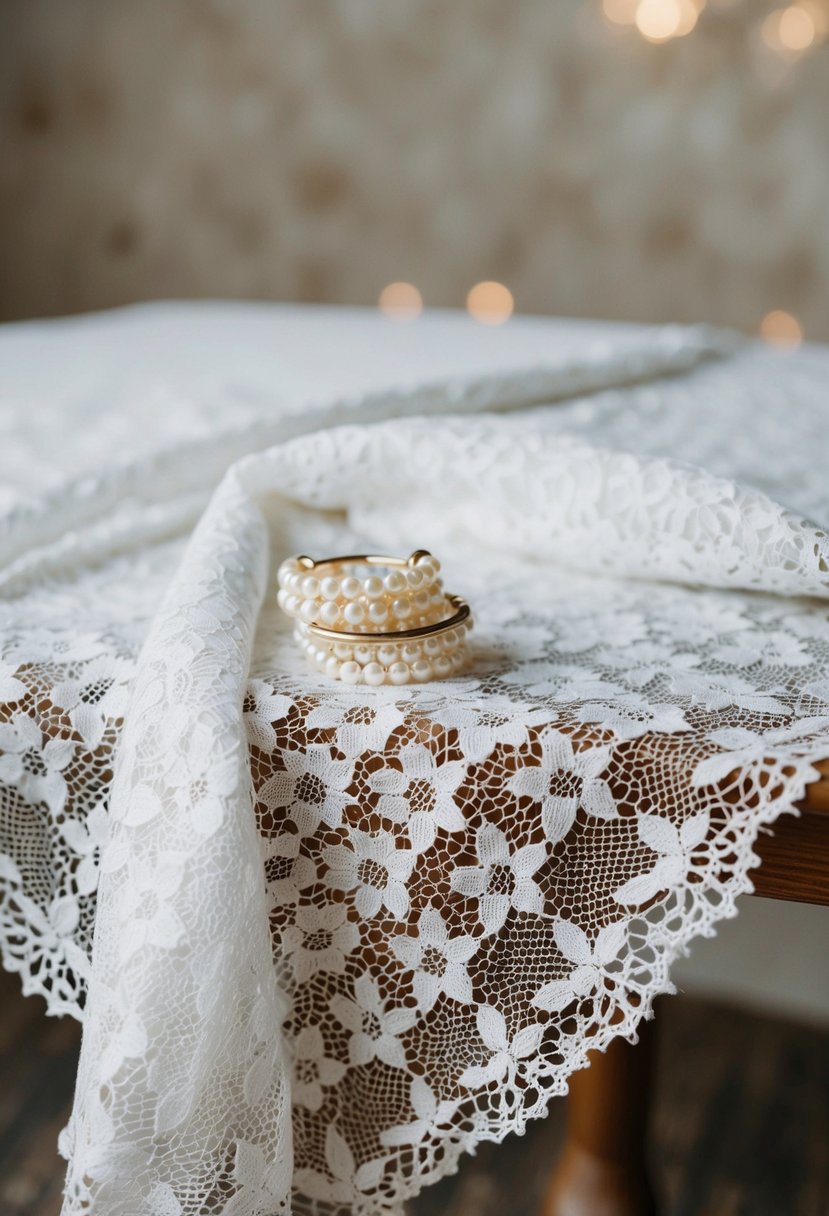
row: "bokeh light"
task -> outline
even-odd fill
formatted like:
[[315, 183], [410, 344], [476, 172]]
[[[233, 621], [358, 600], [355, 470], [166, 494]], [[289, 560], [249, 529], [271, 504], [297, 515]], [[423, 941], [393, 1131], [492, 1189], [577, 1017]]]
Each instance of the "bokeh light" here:
[[642, 0], [637, 8], [635, 19], [637, 29], [649, 41], [665, 41], [675, 36], [679, 27], [681, 16], [678, 0]]
[[783, 310], [776, 309], [771, 311], [764, 316], [760, 325], [760, 333], [764, 340], [771, 345], [783, 348], [794, 348], [802, 343], [804, 336], [802, 327], [798, 319], [793, 315]]
[[680, 22], [676, 36], [684, 36], [692, 32], [696, 25], [699, 18], [700, 14], [705, 6], [705, 0], [680, 0], [680, 11], [681, 9]]
[[421, 294], [417, 287], [410, 283], [399, 281], [388, 284], [381, 292], [378, 301], [379, 310], [391, 320], [400, 321], [410, 321], [416, 319], [423, 310], [423, 302]]
[[636, 18], [636, 13], [640, 0], [603, 0], [602, 10], [606, 18], [614, 24], [625, 25], [634, 25]]
[[506, 286], [494, 281], [484, 281], [475, 285], [469, 292], [467, 298], [467, 308], [471, 316], [480, 323], [494, 326], [506, 322], [514, 311], [514, 300], [512, 294]]
[[706, 0], [639, 0], [634, 17], [636, 27], [641, 35], [651, 42], [663, 42], [675, 37], [684, 36], [693, 30]]
[[812, 46], [823, 31], [819, 29], [814, 9], [811, 5], [797, 3], [784, 8], [775, 10], [766, 17], [761, 28], [763, 40], [773, 50], [798, 54], [807, 50]]
[[799, 0], [799, 7], [805, 10], [813, 20], [817, 42], [823, 41], [829, 32], [829, 6], [825, 0]]

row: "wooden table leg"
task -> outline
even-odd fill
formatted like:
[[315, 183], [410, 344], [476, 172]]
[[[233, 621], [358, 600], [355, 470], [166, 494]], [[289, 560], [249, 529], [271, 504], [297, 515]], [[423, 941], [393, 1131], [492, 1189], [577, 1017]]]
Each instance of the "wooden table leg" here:
[[639, 1045], [633, 1046], [623, 1040], [615, 1040], [605, 1053], [590, 1053], [590, 1067], [571, 1076], [568, 1103], [566, 1141], [543, 1202], [542, 1216], [656, 1216], [657, 1210], [646, 1163], [646, 1145], [653, 1034], [652, 1022], [641, 1027]]

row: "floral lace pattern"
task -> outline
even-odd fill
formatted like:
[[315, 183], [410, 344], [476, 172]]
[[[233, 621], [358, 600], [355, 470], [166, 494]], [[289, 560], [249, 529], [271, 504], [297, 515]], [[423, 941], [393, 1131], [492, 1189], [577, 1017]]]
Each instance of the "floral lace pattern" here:
[[[76, 533], [64, 541], [45, 525], [39, 547], [20, 555], [39, 525], [28, 508], [9, 523], [0, 677], [0, 911], [5, 961], [59, 1011], [85, 1017], [75, 1109], [61, 1145], [69, 1160], [65, 1214], [273, 1216], [291, 1210], [392, 1211], [483, 1139], [499, 1139], [538, 1116], [592, 1049], [634, 1032], [658, 993], [670, 990], [669, 964], [697, 935], [710, 935], [749, 885], [757, 833], [800, 798], [829, 749], [829, 544], [818, 523], [829, 511], [804, 441], [799, 480], [776, 484], [765, 462], [780, 432], [808, 434], [817, 417], [827, 356], [808, 353], [792, 363], [753, 350], [689, 372], [701, 349], [692, 334], [676, 359], [683, 374], [508, 416], [379, 421], [383, 404], [344, 428], [340, 410], [269, 431], [269, 448], [233, 463], [186, 542], [186, 519], [207, 496], [219, 457], [205, 452], [203, 485], [192, 470], [178, 509], [168, 511], [173, 464], [132, 474], [142, 520], [131, 548], [123, 519], [104, 521], [111, 485], [66, 494]], [[448, 583], [476, 606], [471, 670], [454, 681], [395, 689], [335, 686], [304, 667], [273, 604], [274, 563], [292, 549], [351, 550], [357, 542], [409, 547], [412, 537], [442, 553]], [[446, 412], [529, 406], [539, 393], [534, 378], [443, 395]], [[434, 389], [396, 412], [438, 411]], [[262, 423], [231, 454], [260, 446]], [[769, 404], [751, 428], [742, 423], [759, 399]], [[143, 512], [157, 509], [158, 531], [150, 537]]]

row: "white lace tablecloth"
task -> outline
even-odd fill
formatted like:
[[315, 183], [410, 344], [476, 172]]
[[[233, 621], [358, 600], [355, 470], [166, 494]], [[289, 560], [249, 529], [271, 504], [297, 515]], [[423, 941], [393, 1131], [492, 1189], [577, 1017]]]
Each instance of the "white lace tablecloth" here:
[[[387, 1211], [456, 1166], [460, 1154], [538, 1117], [591, 1050], [636, 1030], [687, 944], [735, 912], [735, 897], [749, 889], [756, 834], [799, 799], [829, 749], [829, 505], [825, 471], [829, 353], [815, 348], [784, 356], [710, 332], [521, 321], [493, 334], [449, 315], [398, 328], [365, 314], [235, 306], [165, 306], [79, 321], [7, 327], [0, 340], [5, 513], [0, 521], [0, 925], [4, 962], [56, 1012], [84, 1016], [84, 1039], [74, 1112], [61, 1144], [69, 1159], [65, 1214], [270, 1216], [291, 1210]], [[402, 689], [333, 686], [300, 663], [274, 607], [274, 565], [290, 551], [353, 551], [356, 547], [439, 552], [449, 588], [469, 597], [478, 617], [470, 671], [458, 680]]]

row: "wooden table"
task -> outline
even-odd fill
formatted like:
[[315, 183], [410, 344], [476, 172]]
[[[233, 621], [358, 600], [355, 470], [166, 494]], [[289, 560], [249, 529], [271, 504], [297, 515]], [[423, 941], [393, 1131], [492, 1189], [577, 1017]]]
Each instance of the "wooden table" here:
[[[658, 1209], [647, 1166], [647, 1129], [651, 1089], [654, 1023], [643, 1024], [636, 1047], [617, 1039], [606, 1052], [592, 1054], [590, 1067], [572, 1076], [569, 1089], [567, 1134], [564, 1149], [551, 1177], [542, 1216], [657, 1216]], [[801, 816], [782, 815], [772, 829], [763, 833], [756, 849], [763, 863], [753, 876], [756, 896], [829, 906], [829, 760], [817, 764], [822, 779], [810, 785], [800, 806]]]

